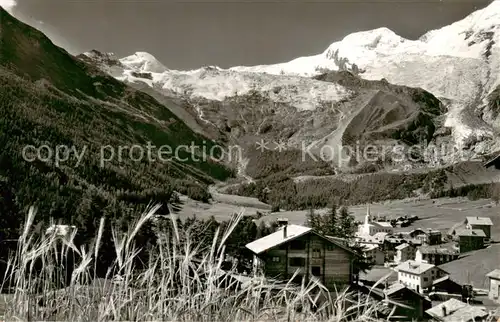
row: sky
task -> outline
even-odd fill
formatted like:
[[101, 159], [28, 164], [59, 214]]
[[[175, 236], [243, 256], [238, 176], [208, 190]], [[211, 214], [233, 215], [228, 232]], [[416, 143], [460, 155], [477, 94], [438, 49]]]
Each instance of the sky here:
[[208, 65], [215, 65], [225, 68], [233, 66], [277, 63], [322, 52], [332, 43], [353, 32], [383, 27], [389, 28], [401, 36], [411, 39], [416, 39], [427, 31], [441, 27], [463, 18], [473, 11], [485, 7], [492, 0], [267, 0], [229, 0], [223, 1], [203, 0], [0, 0], [0, 5], [8, 9], [13, 15], [47, 34], [52, 41], [73, 54], [77, 54], [93, 49], [105, 52], [113, 52], [121, 58], [139, 51], [149, 52], [170, 69], [192, 69]]

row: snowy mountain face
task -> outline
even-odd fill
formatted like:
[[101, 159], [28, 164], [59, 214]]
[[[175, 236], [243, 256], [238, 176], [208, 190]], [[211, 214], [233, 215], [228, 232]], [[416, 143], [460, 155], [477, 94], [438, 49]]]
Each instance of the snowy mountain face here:
[[452, 127], [455, 140], [459, 146], [494, 137], [494, 132], [500, 129], [499, 119], [487, 107], [491, 102], [487, 101], [488, 95], [500, 85], [500, 1], [496, 0], [484, 9], [477, 11], [462, 20], [438, 30], [430, 31], [417, 40], [404, 39], [387, 28], [381, 28], [369, 31], [355, 33], [347, 36], [342, 40], [331, 45], [322, 53], [314, 56], [299, 58], [286, 63], [265, 66], [243, 67], [235, 67], [230, 70], [262, 73], [313, 76], [327, 70], [352, 70], [363, 78], [373, 80], [385, 78], [391, 83], [423, 88], [446, 101], [449, 113], [446, 125]]
[[[122, 75], [115, 77], [120, 80], [132, 83], [137, 82], [143, 82], [167, 95], [174, 96], [180, 96], [195, 99], [205, 99], [217, 101], [222, 101], [227, 98], [246, 94], [256, 90], [277, 103], [287, 103], [293, 105], [299, 110], [311, 110], [322, 102], [336, 102], [348, 98], [351, 94], [344, 88], [336, 84], [330, 84], [299, 76], [280, 76], [261, 73], [239, 72], [212, 67], [206, 67], [190, 71], [169, 70], [158, 63], [151, 55], [142, 56], [137, 53], [131, 56], [120, 59], [119, 62], [123, 67]], [[279, 87], [279, 91], [275, 90]]]
[[[226, 69], [207, 67], [189, 71], [170, 70], [150, 54], [142, 52], [120, 59], [108, 54], [92, 52], [81, 55], [82, 59], [93, 61], [101, 68], [120, 80], [133, 84], [142, 84], [165, 96], [181, 98], [187, 101], [190, 108], [202, 123], [217, 125], [219, 130], [233, 128], [227, 124], [240, 123], [232, 116], [240, 105], [250, 109], [252, 122], [244, 119], [245, 126], [238, 128], [238, 133], [255, 134], [262, 130], [262, 125], [270, 120], [275, 129], [279, 121], [291, 125], [274, 136], [296, 144], [305, 138], [311, 143], [342, 145], [346, 131], [357, 131], [356, 136], [368, 133], [353, 124], [371, 108], [380, 109], [386, 113], [393, 108], [385, 105], [398, 106], [398, 123], [407, 124], [426, 107], [411, 94], [390, 84], [421, 88], [439, 98], [447, 110], [444, 120], [435, 126], [451, 128], [452, 134], [451, 141], [459, 147], [480, 154], [500, 147], [494, 139], [500, 129], [500, 1], [495, 1], [486, 8], [475, 12], [462, 20], [437, 30], [430, 31], [417, 40], [408, 40], [385, 28], [354, 33], [331, 45], [322, 53], [307, 57], [301, 57], [285, 63], [247, 67], [241, 66]], [[336, 72], [348, 71], [364, 80], [377, 81], [383, 79], [388, 85], [365, 83], [361, 86], [354, 86], [350, 76], [347, 86], [344, 77], [316, 77], [331, 71]], [[375, 126], [380, 119], [367, 124], [367, 115], [362, 123], [371, 127], [371, 133], [380, 133], [382, 127]], [[249, 110], [237, 112], [246, 116]], [[294, 129], [294, 123], [300, 128]]]

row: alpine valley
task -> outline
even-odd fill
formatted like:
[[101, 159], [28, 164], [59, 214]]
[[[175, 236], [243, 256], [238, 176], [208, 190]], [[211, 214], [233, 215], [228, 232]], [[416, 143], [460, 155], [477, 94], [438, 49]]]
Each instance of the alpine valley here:
[[[500, 109], [500, 1], [494, 1], [488, 7], [474, 12], [462, 20], [437, 30], [431, 30], [416, 40], [405, 39], [386, 28], [353, 33], [327, 47], [322, 53], [277, 64], [224, 69], [214, 66], [187, 71], [171, 70], [149, 53], [139, 52], [123, 58], [94, 50], [78, 56], [82, 60], [97, 65], [100, 69], [161, 101], [175, 102], [173, 112], [195, 131], [229, 146], [239, 146], [244, 152], [241, 158], [228, 157], [231, 166], [237, 168], [241, 178], [252, 187], [232, 185], [226, 191], [259, 196], [264, 188], [277, 188], [276, 181], [287, 181], [297, 191], [297, 185], [320, 179], [322, 184], [359, 181], [398, 177], [419, 176], [444, 170], [451, 185], [464, 185], [490, 182], [498, 179], [483, 170], [479, 162], [499, 149]], [[377, 162], [368, 162], [353, 151], [366, 148], [368, 144], [385, 149]], [[397, 159], [390, 148], [398, 145], [406, 148], [419, 147], [417, 154], [410, 158]], [[419, 182], [400, 195], [390, 194], [374, 198], [380, 199], [413, 195]], [[265, 150], [255, 144], [261, 140], [269, 143]], [[349, 194], [346, 198], [355, 202], [368, 200], [353, 198]], [[467, 170], [456, 169], [457, 163]]]
[[[351, 204], [429, 195], [466, 194], [469, 190], [457, 192], [457, 187], [481, 186], [500, 181], [499, 174], [482, 167], [483, 162], [499, 150], [500, 108], [500, 0], [451, 25], [428, 32], [416, 40], [408, 40], [385, 28], [353, 33], [330, 45], [322, 53], [271, 65], [233, 67], [228, 69], [210, 66], [188, 71], [172, 70], [149, 53], [141, 52], [122, 58], [95, 50], [73, 57], [53, 44], [43, 34], [17, 21], [2, 10], [2, 77], [14, 80], [19, 88], [28, 88], [21, 83], [29, 82], [35, 97], [43, 96], [59, 102], [83, 104], [78, 112], [87, 121], [59, 129], [64, 133], [70, 130], [90, 134], [82, 142], [109, 142], [113, 137], [103, 136], [88, 128], [90, 122], [108, 122], [118, 142], [136, 140], [177, 145], [206, 142], [222, 147], [226, 154], [222, 163], [212, 160], [191, 163], [173, 162], [168, 166], [175, 171], [175, 180], [187, 180], [196, 187], [211, 185], [215, 191], [254, 197], [279, 208], [294, 209], [324, 206], [336, 201]], [[366, 157], [367, 147], [377, 148], [377, 159]], [[164, 180], [154, 174], [162, 170], [148, 167], [153, 179]], [[34, 58], [39, 65], [37, 69], [26, 69]], [[112, 169], [118, 173], [130, 172], [132, 168]], [[398, 149], [403, 148], [406, 157], [400, 159]], [[61, 111], [53, 111], [52, 122]], [[178, 129], [170, 127], [171, 121], [177, 123]], [[35, 114], [26, 113], [27, 120]], [[238, 177], [229, 180], [233, 172]]]

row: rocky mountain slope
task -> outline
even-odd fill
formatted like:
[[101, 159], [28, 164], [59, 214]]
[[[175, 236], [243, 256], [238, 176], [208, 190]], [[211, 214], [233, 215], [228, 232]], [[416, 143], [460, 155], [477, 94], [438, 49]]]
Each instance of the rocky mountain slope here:
[[500, 129], [500, 121], [492, 106], [498, 109], [498, 95], [492, 98], [491, 94], [500, 84], [499, 72], [500, 68], [500, 1], [492, 1], [489, 6], [473, 13], [462, 20], [437, 30], [430, 31], [417, 40], [404, 39], [387, 28], [383, 28], [351, 34], [340, 41], [332, 44], [321, 54], [308, 57], [302, 57], [286, 63], [265, 66], [243, 67], [235, 67], [230, 70], [249, 72], [311, 76], [327, 70], [352, 70], [365, 79], [378, 80], [384, 78], [391, 83], [423, 88], [446, 102], [449, 111], [446, 125], [452, 128], [455, 141], [461, 146], [466, 146], [495, 137]]
[[[498, 113], [499, 100], [498, 96], [500, 61], [500, 1], [496, 0], [485, 8], [477, 11], [457, 22], [437, 30], [430, 31], [417, 40], [404, 39], [387, 28], [382, 28], [350, 34], [343, 39], [330, 45], [323, 53], [278, 64], [247, 67], [240, 66], [224, 70], [217, 67], [207, 67], [189, 71], [170, 70], [149, 54], [141, 52], [121, 59], [111, 58], [114, 64], [100, 64], [118, 79], [134, 83], [143, 83], [165, 95], [187, 98], [192, 101], [206, 100], [216, 102], [226, 102], [256, 92], [271, 103], [285, 105], [295, 108], [297, 114], [307, 111], [316, 111], [322, 120], [321, 108], [328, 105], [332, 106], [351, 101], [355, 95], [352, 89], [335, 82], [322, 82], [312, 77], [331, 71], [348, 71], [366, 80], [386, 80], [392, 84], [424, 89], [440, 99], [444, 104], [447, 112], [442, 127], [450, 128], [452, 132], [450, 143], [459, 150], [466, 149], [473, 157], [500, 148], [497, 138], [500, 128]], [[204, 117], [208, 112], [194, 104], [199, 119], [207, 123], [212, 122]], [[452, 163], [458, 160], [457, 154], [449, 153], [442, 162]], [[93, 52], [85, 54], [95, 61], [97, 56], [107, 56]], [[341, 121], [339, 128], [348, 126]]]
[[[137, 88], [171, 99], [181, 100], [185, 111], [178, 111], [177, 115], [185, 120], [187, 124], [195, 123], [199, 131], [210, 132], [229, 146], [236, 145], [244, 151], [238, 162], [241, 168], [242, 160], [250, 169], [251, 177], [261, 177], [275, 172], [286, 171], [299, 174], [306, 172], [329, 174], [355, 167], [364, 163], [363, 157], [353, 151], [355, 146], [362, 151], [367, 145], [384, 146], [389, 152], [397, 144], [407, 147], [420, 144], [425, 151], [427, 143], [433, 140], [443, 122], [444, 107], [439, 100], [424, 90], [395, 85], [382, 81], [366, 81], [348, 71], [338, 72], [332, 71], [313, 78], [300, 76], [272, 75], [264, 73], [244, 72], [208, 67], [193, 71], [173, 71], [166, 68], [149, 54], [139, 53], [119, 60], [112, 55], [92, 51], [79, 56], [82, 60], [96, 64], [103, 70]], [[265, 151], [256, 151], [256, 145], [261, 139], [270, 144]], [[189, 122], [181, 113], [189, 113]], [[280, 164], [269, 167], [270, 162]], [[390, 156], [385, 162], [391, 164]], [[196, 115], [196, 122], [191, 119]]]
[[[406, 39], [385, 28], [354, 33], [330, 45], [323, 53], [278, 64], [224, 69], [213, 66], [187, 71], [170, 70], [149, 53], [139, 52], [121, 59], [113, 55], [92, 51], [78, 57], [97, 66], [112, 76], [163, 100], [174, 101], [178, 109], [172, 111], [194, 130], [224, 143], [226, 148], [236, 146], [243, 152], [228, 159], [250, 186], [229, 185], [231, 192], [257, 197], [273, 204], [299, 208], [325, 203], [334, 190], [346, 203], [412, 196], [435, 175], [435, 167], [446, 169], [455, 164], [461, 164], [468, 169], [470, 160], [475, 167], [484, 156], [500, 149], [500, 77], [500, 1], [497, 0], [457, 22], [437, 30], [430, 31], [415, 41]], [[487, 175], [481, 180], [464, 179], [461, 185], [490, 183]], [[312, 180], [294, 182], [294, 178], [323, 178], [330, 181], [319, 184]], [[347, 175], [358, 179], [349, 183], [342, 179]], [[393, 189], [405, 184], [405, 189]], [[450, 183], [454, 176], [447, 175]]]

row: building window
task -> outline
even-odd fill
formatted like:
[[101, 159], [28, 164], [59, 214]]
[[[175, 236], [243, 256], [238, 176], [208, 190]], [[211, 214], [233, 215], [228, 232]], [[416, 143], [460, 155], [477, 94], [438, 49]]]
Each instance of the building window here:
[[312, 266], [311, 268], [311, 272], [313, 276], [321, 276], [321, 270], [319, 266]]
[[272, 262], [279, 262], [280, 260], [280, 258], [278, 257], [272, 257]]
[[428, 278], [426, 277], [424, 277], [424, 282], [427, 282], [428, 280]]
[[321, 257], [321, 250], [319, 249], [313, 249], [313, 253], [312, 256], [313, 258], [317, 258]]
[[290, 242], [290, 249], [295, 250], [304, 250], [306, 245], [304, 241], [296, 240]]
[[336, 248], [335, 247], [334, 245], [329, 243], [328, 245], [327, 243], [327, 249], [328, 251], [332, 251]]
[[291, 257], [290, 260], [290, 266], [304, 266], [305, 264], [305, 259], [300, 257]]

